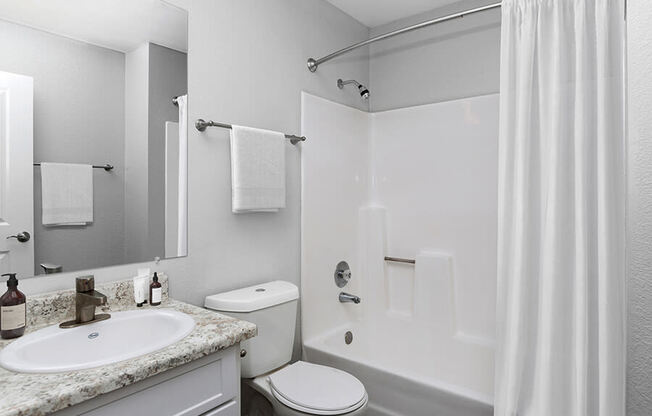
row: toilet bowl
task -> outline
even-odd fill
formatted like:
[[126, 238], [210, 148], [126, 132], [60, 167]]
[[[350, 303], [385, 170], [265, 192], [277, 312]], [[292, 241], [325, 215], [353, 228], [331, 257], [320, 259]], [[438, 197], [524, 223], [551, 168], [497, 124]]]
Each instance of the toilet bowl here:
[[359, 380], [350, 374], [340, 370], [325, 366], [299, 361], [275, 371], [252, 379], [246, 379], [245, 382], [261, 394], [271, 403], [276, 415], [281, 416], [316, 415], [362, 415], [367, 408], [368, 398], [365, 388]]
[[263, 284], [209, 296], [205, 300], [205, 307], [233, 317], [255, 323], [258, 330], [258, 336], [240, 343], [244, 352], [241, 364], [241, 376], [244, 382], [268, 400], [277, 416], [324, 415], [363, 415], [366, 409], [368, 398], [364, 385], [352, 375], [344, 371], [330, 367], [301, 361], [289, 364], [292, 355], [298, 298], [298, 288], [290, 282], [275, 281]]

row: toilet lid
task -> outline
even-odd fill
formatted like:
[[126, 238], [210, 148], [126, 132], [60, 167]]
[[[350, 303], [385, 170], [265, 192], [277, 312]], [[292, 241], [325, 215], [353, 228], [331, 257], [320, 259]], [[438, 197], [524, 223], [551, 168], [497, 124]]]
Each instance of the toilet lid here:
[[331, 415], [347, 413], [363, 406], [367, 399], [367, 395], [364, 386], [358, 379], [346, 372], [333, 368], [299, 361], [269, 376], [269, 380], [272, 391], [277, 399], [293, 409], [309, 413], [324, 415]]

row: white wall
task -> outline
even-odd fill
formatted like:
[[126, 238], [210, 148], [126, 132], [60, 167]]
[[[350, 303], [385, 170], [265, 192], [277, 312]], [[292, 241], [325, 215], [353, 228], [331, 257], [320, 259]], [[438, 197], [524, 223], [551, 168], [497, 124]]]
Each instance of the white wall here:
[[[443, 23], [373, 44], [370, 48], [370, 67], [369, 86], [371, 93], [370, 105], [373, 112], [495, 93], [499, 90], [500, 34], [500, 10], [492, 10]], [[437, 17], [488, 4], [486, 0], [463, 0], [434, 10], [370, 29], [373, 36]]]
[[[337, 9], [320, 0], [231, 1], [200, 0], [192, 3], [190, 14], [189, 61], [189, 120], [203, 118], [293, 133], [300, 132], [300, 93], [304, 89], [335, 98], [340, 94], [334, 83], [340, 73], [348, 73], [357, 76], [368, 72], [367, 56], [364, 50], [342, 62], [324, 66], [317, 75], [306, 70], [305, 62], [308, 56], [321, 53], [367, 37], [367, 29]], [[189, 154], [190, 168], [189, 195], [190, 241], [186, 275], [171, 279], [172, 296], [199, 304], [207, 294], [279, 278], [299, 284], [300, 190], [300, 146], [286, 146], [287, 208], [277, 213], [236, 215], [231, 212], [230, 167], [228, 130], [213, 128], [202, 134], [191, 128]], [[347, 102], [360, 105], [359, 99], [350, 96]]]
[[652, 408], [652, 197], [652, 79], [649, 72], [652, 67], [652, 3], [648, 0], [629, 0], [627, 14], [628, 59], [629, 163], [629, 263], [629, 315], [627, 389], [627, 416], [648, 416]]
[[100, 164], [110, 163], [116, 168], [110, 173], [98, 169], [94, 169], [94, 222], [86, 227], [43, 227], [41, 219], [41, 192], [40, 169], [34, 168], [34, 220], [35, 272], [42, 273], [39, 264], [45, 262], [60, 264], [66, 270], [79, 270], [100, 264], [107, 265], [123, 263], [123, 213], [124, 189], [123, 185], [124, 145], [124, 80], [125, 54], [0, 20], [0, 70], [34, 77], [34, 160], [41, 162], [56, 162]]
[[[362, 50], [341, 60], [323, 65], [317, 74], [310, 73], [304, 64], [310, 55], [320, 55], [367, 38], [369, 29], [322, 0], [193, 0], [189, 7], [189, 121], [201, 118], [295, 133], [300, 131], [300, 93], [305, 90], [361, 108], [367, 106], [354, 94], [341, 94], [334, 82], [343, 75], [361, 79], [368, 74], [368, 51]], [[277, 214], [231, 214], [230, 169], [227, 131], [213, 128], [201, 134], [191, 127], [189, 134], [189, 257], [149, 265], [169, 274], [171, 297], [201, 306], [205, 295], [274, 279], [283, 279], [299, 284], [300, 220], [300, 147], [287, 145], [287, 208]], [[76, 273], [54, 277], [30, 279], [20, 283], [27, 294], [73, 287]], [[98, 281], [113, 280], [134, 275], [137, 264], [92, 271]], [[303, 146], [311, 145], [309, 139]]]

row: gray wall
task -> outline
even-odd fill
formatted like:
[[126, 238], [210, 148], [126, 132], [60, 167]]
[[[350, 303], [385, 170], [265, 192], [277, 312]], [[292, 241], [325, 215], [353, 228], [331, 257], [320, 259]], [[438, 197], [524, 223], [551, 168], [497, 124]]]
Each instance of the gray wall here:
[[629, 316], [627, 394], [627, 416], [649, 416], [652, 412], [652, 111], [652, 77], [649, 72], [652, 67], [652, 3], [648, 0], [628, 0], [628, 103], [629, 119], [628, 123], [629, 137], [629, 253], [630, 257], [629, 282]]
[[0, 20], [0, 70], [34, 77], [34, 161], [102, 164], [111, 162], [116, 168], [110, 173], [94, 169], [94, 223], [85, 227], [43, 227], [41, 219], [41, 192], [40, 169], [34, 168], [35, 244], [35, 271], [40, 273], [39, 262], [60, 263], [66, 270], [77, 270], [123, 262], [123, 208], [124, 200], [123, 177], [124, 149], [124, 54]]
[[[334, 82], [340, 77], [365, 78], [369, 73], [367, 50], [323, 65], [315, 75], [306, 70], [306, 59], [312, 55], [322, 55], [368, 37], [368, 29], [323, 0], [193, 0], [190, 5], [189, 22], [189, 119], [206, 118], [293, 133], [301, 132], [300, 92], [304, 90], [342, 103], [364, 109], [366, 104], [353, 94], [342, 94]], [[287, 145], [287, 208], [277, 213], [235, 215], [231, 213], [230, 164], [228, 131], [214, 128], [202, 134], [191, 127], [189, 134], [189, 257], [165, 260], [158, 264], [140, 263], [169, 274], [171, 297], [202, 306], [205, 295], [275, 279], [284, 279], [299, 285], [300, 239], [300, 146]], [[76, 272], [55, 277], [31, 279], [21, 282], [21, 290], [28, 294], [73, 287]], [[97, 281], [108, 281], [135, 275], [137, 264], [117, 267], [91, 270]]]
[[172, 104], [172, 97], [187, 94], [187, 54], [154, 44], [149, 43], [149, 93], [148, 159], [148, 173], [149, 177], [148, 184], [149, 202], [148, 211], [149, 235], [147, 244], [148, 256], [143, 258], [164, 257], [165, 251], [165, 121], [178, 121], [178, 108]]
[[[373, 44], [370, 48], [370, 68], [369, 87], [371, 92], [370, 105], [373, 112], [499, 92], [500, 48], [500, 11], [494, 10], [443, 23]], [[467, 0], [371, 29], [372, 37], [433, 18], [487, 4], [487, 0]]]
[[134, 262], [154, 258], [147, 255], [147, 246], [149, 234], [148, 222], [146, 218], [149, 209], [148, 182], [148, 125], [149, 107], [148, 103], [149, 95], [148, 81], [149, 71], [149, 44], [144, 44], [126, 54], [126, 67], [125, 76], [126, 80], [125, 93], [126, 100], [125, 109], [125, 189], [124, 212], [124, 256], [125, 262]]
[[178, 121], [178, 108], [172, 104], [172, 97], [187, 93], [187, 54], [151, 43], [146, 43], [127, 54], [126, 61], [126, 151], [125, 162], [126, 172], [125, 227], [126, 235], [124, 248], [126, 262], [135, 262], [165, 256], [165, 121]]

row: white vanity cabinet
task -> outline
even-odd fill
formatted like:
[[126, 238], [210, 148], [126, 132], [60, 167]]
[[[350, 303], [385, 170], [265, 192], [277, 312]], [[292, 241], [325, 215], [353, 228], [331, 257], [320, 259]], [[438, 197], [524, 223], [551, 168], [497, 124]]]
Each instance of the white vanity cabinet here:
[[136, 415], [153, 416], [240, 416], [240, 370], [239, 343], [229, 348], [164, 372], [139, 382], [97, 397], [53, 414], [59, 416], [77, 415], [94, 416]]

